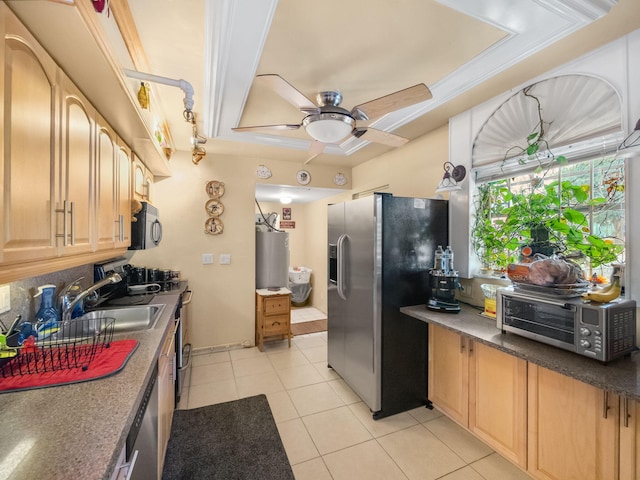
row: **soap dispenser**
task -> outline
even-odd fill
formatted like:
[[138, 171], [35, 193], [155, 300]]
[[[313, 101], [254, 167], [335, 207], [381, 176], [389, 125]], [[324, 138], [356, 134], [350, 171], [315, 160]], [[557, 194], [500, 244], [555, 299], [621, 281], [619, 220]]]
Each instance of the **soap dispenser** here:
[[47, 337], [59, 330], [60, 315], [57, 309], [54, 305], [54, 297], [56, 286], [51, 284], [48, 284], [37, 287], [39, 292], [34, 295], [34, 298], [41, 296], [42, 298], [40, 307], [36, 314], [36, 322], [38, 334], [38, 338], [42, 339]]

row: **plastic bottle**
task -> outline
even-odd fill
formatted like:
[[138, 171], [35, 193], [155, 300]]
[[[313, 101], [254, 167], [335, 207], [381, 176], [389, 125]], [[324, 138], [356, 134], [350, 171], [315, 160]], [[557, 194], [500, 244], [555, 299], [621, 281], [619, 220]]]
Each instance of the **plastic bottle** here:
[[435, 252], [434, 266], [433, 269], [439, 271], [439, 270], [443, 270], [443, 259], [444, 253], [443, 249], [441, 245], [438, 245], [438, 246]]
[[452, 273], [454, 272], [454, 268], [453, 264], [454, 254], [451, 248], [451, 246], [447, 246], [443, 256], [444, 271], [448, 274]]
[[38, 287], [38, 293], [34, 297], [42, 296], [42, 298], [39, 310], [37, 311], [35, 319], [39, 338], [46, 338], [59, 329], [60, 315], [57, 309], [54, 305], [54, 297], [56, 286], [48, 284], [49, 285], [43, 285]]

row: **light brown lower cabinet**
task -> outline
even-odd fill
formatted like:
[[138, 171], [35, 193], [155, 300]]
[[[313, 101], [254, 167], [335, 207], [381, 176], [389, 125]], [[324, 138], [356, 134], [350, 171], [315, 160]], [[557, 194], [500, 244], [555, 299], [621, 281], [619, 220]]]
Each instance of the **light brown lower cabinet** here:
[[551, 480], [606, 480], [618, 478], [619, 444], [618, 440], [619, 398], [600, 389], [544, 368], [532, 364], [529, 368], [529, 402], [528, 447], [529, 471], [536, 479]]
[[168, 336], [162, 348], [161, 353], [158, 359], [158, 478], [161, 478], [165, 456], [170, 434], [173, 415], [175, 407], [175, 386], [174, 382], [175, 376], [175, 331], [172, 331]]
[[458, 333], [436, 325], [429, 324], [429, 398], [438, 409], [538, 480], [640, 480], [640, 402], [622, 397], [516, 357], [484, 344], [472, 341]]
[[620, 457], [619, 466], [620, 480], [636, 480], [640, 478], [640, 402], [626, 398], [620, 398]]
[[526, 470], [527, 452], [526, 448], [527, 388], [527, 362], [523, 360], [490, 347], [472, 341], [454, 332], [430, 323], [429, 328], [429, 397], [433, 404], [454, 420], [469, 430], [498, 452], [522, 468]]

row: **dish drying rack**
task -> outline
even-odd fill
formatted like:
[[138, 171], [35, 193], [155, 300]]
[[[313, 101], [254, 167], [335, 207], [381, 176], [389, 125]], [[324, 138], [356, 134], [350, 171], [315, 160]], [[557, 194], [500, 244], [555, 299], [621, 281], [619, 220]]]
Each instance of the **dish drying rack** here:
[[97, 355], [105, 349], [110, 347], [113, 338], [115, 319], [108, 317], [101, 318], [73, 319], [60, 325], [59, 330], [45, 338], [36, 340], [33, 336], [26, 339], [20, 347], [9, 347], [3, 346], [3, 352], [12, 351], [16, 353], [0, 359], [0, 378], [44, 373], [79, 368], [86, 370]]

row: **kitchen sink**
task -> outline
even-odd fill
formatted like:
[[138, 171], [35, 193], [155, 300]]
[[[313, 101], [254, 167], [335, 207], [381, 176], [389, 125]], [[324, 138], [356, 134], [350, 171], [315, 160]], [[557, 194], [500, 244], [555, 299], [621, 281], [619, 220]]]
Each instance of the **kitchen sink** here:
[[114, 333], [145, 330], [154, 328], [165, 306], [166, 305], [138, 305], [134, 306], [96, 310], [85, 314], [82, 318], [95, 319], [110, 318], [114, 318]]

